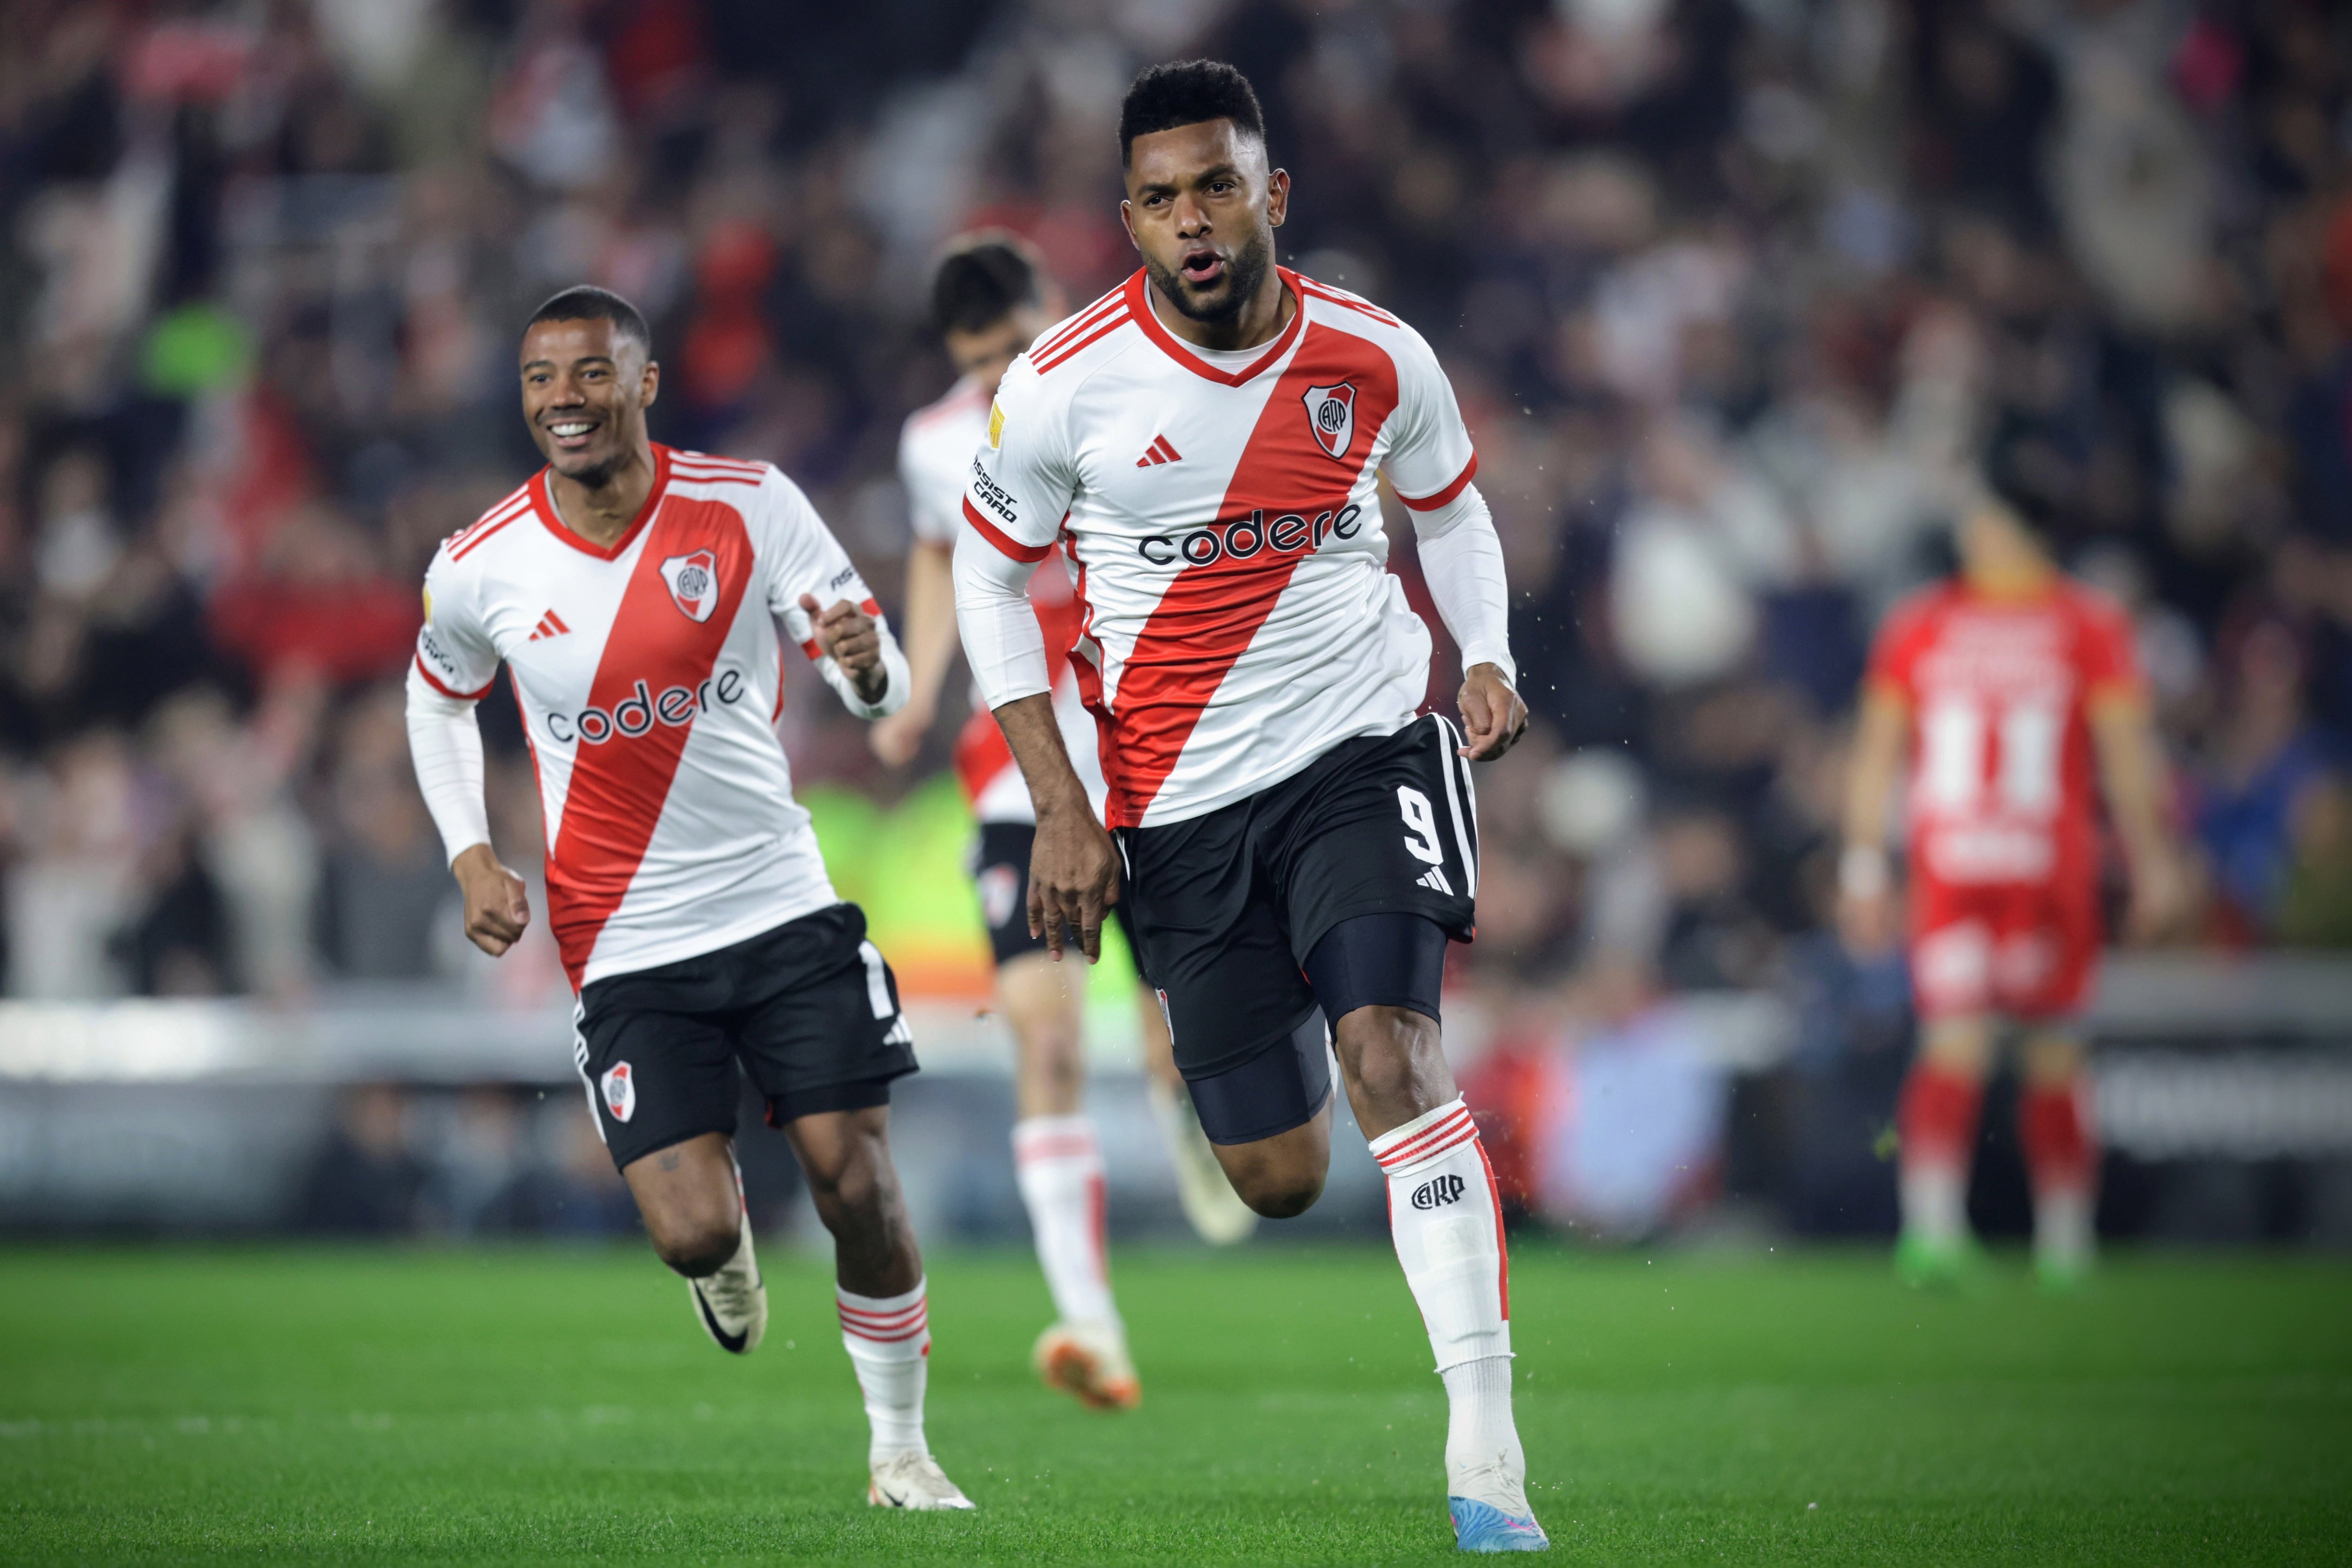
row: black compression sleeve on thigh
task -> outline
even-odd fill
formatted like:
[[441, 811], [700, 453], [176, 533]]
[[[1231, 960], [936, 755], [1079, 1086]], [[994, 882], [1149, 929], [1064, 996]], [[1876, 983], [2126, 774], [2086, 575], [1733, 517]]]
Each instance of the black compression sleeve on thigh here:
[[1319, 940], [1304, 967], [1325, 1016], [1335, 1024], [1351, 1011], [1371, 1005], [1402, 1007], [1440, 1021], [1440, 995], [1448, 938], [1440, 925], [1420, 914], [1394, 911], [1354, 917], [1336, 925]]
[[1255, 1056], [1222, 1072], [1188, 1080], [1188, 1089], [1204, 1135], [1213, 1143], [1231, 1145], [1253, 1142], [1285, 1132], [1310, 1121], [1329, 1100], [1332, 1089], [1328, 1048], [1328, 1032], [1321, 1011], [1314, 1008], [1286, 1037], [1275, 1039]]

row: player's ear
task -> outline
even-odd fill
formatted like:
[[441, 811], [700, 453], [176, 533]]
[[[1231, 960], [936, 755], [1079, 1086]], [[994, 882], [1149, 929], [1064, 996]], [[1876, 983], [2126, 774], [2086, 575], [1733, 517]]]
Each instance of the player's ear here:
[[1267, 176], [1267, 192], [1266, 207], [1270, 226], [1280, 227], [1286, 220], [1290, 181], [1286, 170], [1276, 168], [1270, 171]]
[[1134, 229], [1132, 218], [1131, 202], [1122, 197], [1119, 206], [1119, 215], [1131, 246], [1140, 253], [1141, 247]]
[[641, 376], [639, 401], [639, 408], [648, 408], [654, 405], [657, 396], [660, 376], [660, 368], [658, 363], [648, 359]]

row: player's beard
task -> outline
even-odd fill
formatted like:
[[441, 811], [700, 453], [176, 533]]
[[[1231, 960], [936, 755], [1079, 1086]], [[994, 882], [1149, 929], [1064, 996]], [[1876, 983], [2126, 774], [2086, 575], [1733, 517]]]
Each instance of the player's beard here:
[[1181, 272], [1147, 257], [1147, 270], [1159, 293], [1191, 321], [1205, 323], [1222, 323], [1233, 321], [1257, 293], [1270, 263], [1270, 230], [1261, 229], [1226, 260], [1224, 294], [1213, 305], [1197, 303]]
[[613, 480], [626, 454], [617, 451], [584, 468], [564, 475], [589, 491], [601, 491]]
[[564, 477], [590, 491], [601, 491], [608, 486], [629, 459], [635, 446], [635, 433], [616, 431], [614, 444], [605, 456], [577, 470], [558, 469]]

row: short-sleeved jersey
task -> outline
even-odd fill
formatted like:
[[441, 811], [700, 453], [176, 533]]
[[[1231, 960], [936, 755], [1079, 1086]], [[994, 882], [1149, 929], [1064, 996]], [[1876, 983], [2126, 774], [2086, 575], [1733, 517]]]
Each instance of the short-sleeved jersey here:
[[1414, 717], [1425, 689], [1432, 640], [1387, 564], [1377, 485], [1383, 471], [1408, 507], [1437, 508], [1469, 483], [1475, 459], [1450, 386], [1423, 339], [1394, 317], [1358, 298], [1282, 269], [1296, 310], [1276, 340], [1251, 356], [1204, 356], [1175, 338], [1153, 314], [1142, 273], [1042, 338], [1008, 372], [966, 476], [963, 517], [992, 545], [1018, 560], [1042, 561], [1058, 540], [1077, 565], [1082, 623], [1073, 652], [1079, 684], [1099, 723], [1109, 826], [1159, 825], [1196, 816], [1272, 786], [1350, 736], [1391, 732]]
[[2096, 772], [2088, 717], [2093, 701], [2138, 696], [2140, 685], [2131, 623], [2120, 605], [2071, 580], [2061, 579], [2046, 593], [2025, 598], [1990, 597], [1956, 581], [1923, 591], [1899, 605], [1883, 626], [1872, 655], [1869, 681], [1901, 699], [1911, 713], [1909, 850], [1913, 877], [1948, 887], [2051, 883], [2097, 877]]
[[[971, 380], [962, 379], [939, 400], [909, 416], [902, 429], [898, 459], [914, 535], [921, 542], [950, 549], [962, 527], [961, 499], [974, 453], [984, 441], [991, 401]], [[1095, 721], [1084, 705], [1068, 658], [1080, 625], [1071, 570], [1059, 552], [1032, 577], [1028, 593], [1045, 637], [1056, 716], [1071, 762], [1098, 815], [1106, 805]], [[957, 741], [956, 769], [977, 820], [985, 823], [1034, 822], [1034, 806], [1024, 778], [998, 726], [975, 689], [971, 713]]]
[[950, 549], [961, 526], [961, 501], [972, 456], [985, 437], [991, 400], [980, 385], [968, 377], [960, 379], [940, 398], [908, 416], [902, 427], [898, 457], [900, 479], [906, 494], [912, 533], [919, 542]]
[[636, 521], [609, 550], [567, 529], [549, 499], [545, 470], [441, 546], [429, 567], [415, 668], [435, 690], [463, 700], [487, 696], [502, 660], [509, 669], [536, 770], [545, 826], [550, 924], [574, 986], [715, 951], [837, 901], [805, 811], [796, 804], [774, 720], [781, 707], [783, 637], [843, 681], [814, 641], [798, 596], [856, 602], [878, 616], [866, 585], [802, 492], [774, 468], [656, 447], [656, 483]]

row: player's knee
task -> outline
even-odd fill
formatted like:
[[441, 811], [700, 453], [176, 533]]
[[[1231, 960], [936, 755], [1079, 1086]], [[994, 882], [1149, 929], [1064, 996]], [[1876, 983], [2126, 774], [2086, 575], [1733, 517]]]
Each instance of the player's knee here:
[[2079, 1077], [2086, 1068], [2086, 1058], [2079, 1041], [2066, 1034], [2042, 1030], [2029, 1036], [2022, 1044], [2021, 1066], [2027, 1080], [2036, 1083], [2063, 1083]]
[[1305, 1212], [1318, 1201], [1324, 1188], [1328, 1168], [1328, 1146], [1308, 1150], [1286, 1140], [1283, 1144], [1254, 1148], [1237, 1158], [1229, 1154], [1224, 1161], [1228, 1181], [1245, 1205], [1265, 1218], [1289, 1218]]
[[1922, 1056], [1942, 1070], [1971, 1079], [1983, 1079], [1991, 1068], [1993, 1032], [1990, 1019], [1972, 1017], [1941, 1019], [1928, 1024], [1923, 1034], [1920, 1049]]
[[1278, 1219], [1294, 1217], [1308, 1210], [1318, 1199], [1325, 1184], [1322, 1173], [1300, 1172], [1255, 1173], [1234, 1183], [1237, 1194], [1247, 1206], [1262, 1216]]
[[713, 1215], [688, 1217], [676, 1216], [652, 1226], [655, 1249], [664, 1263], [675, 1271], [688, 1278], [703, 1278], [718, 1271], [732, 1258], [740, 1245], [740, 1219], [735, 1214]]

